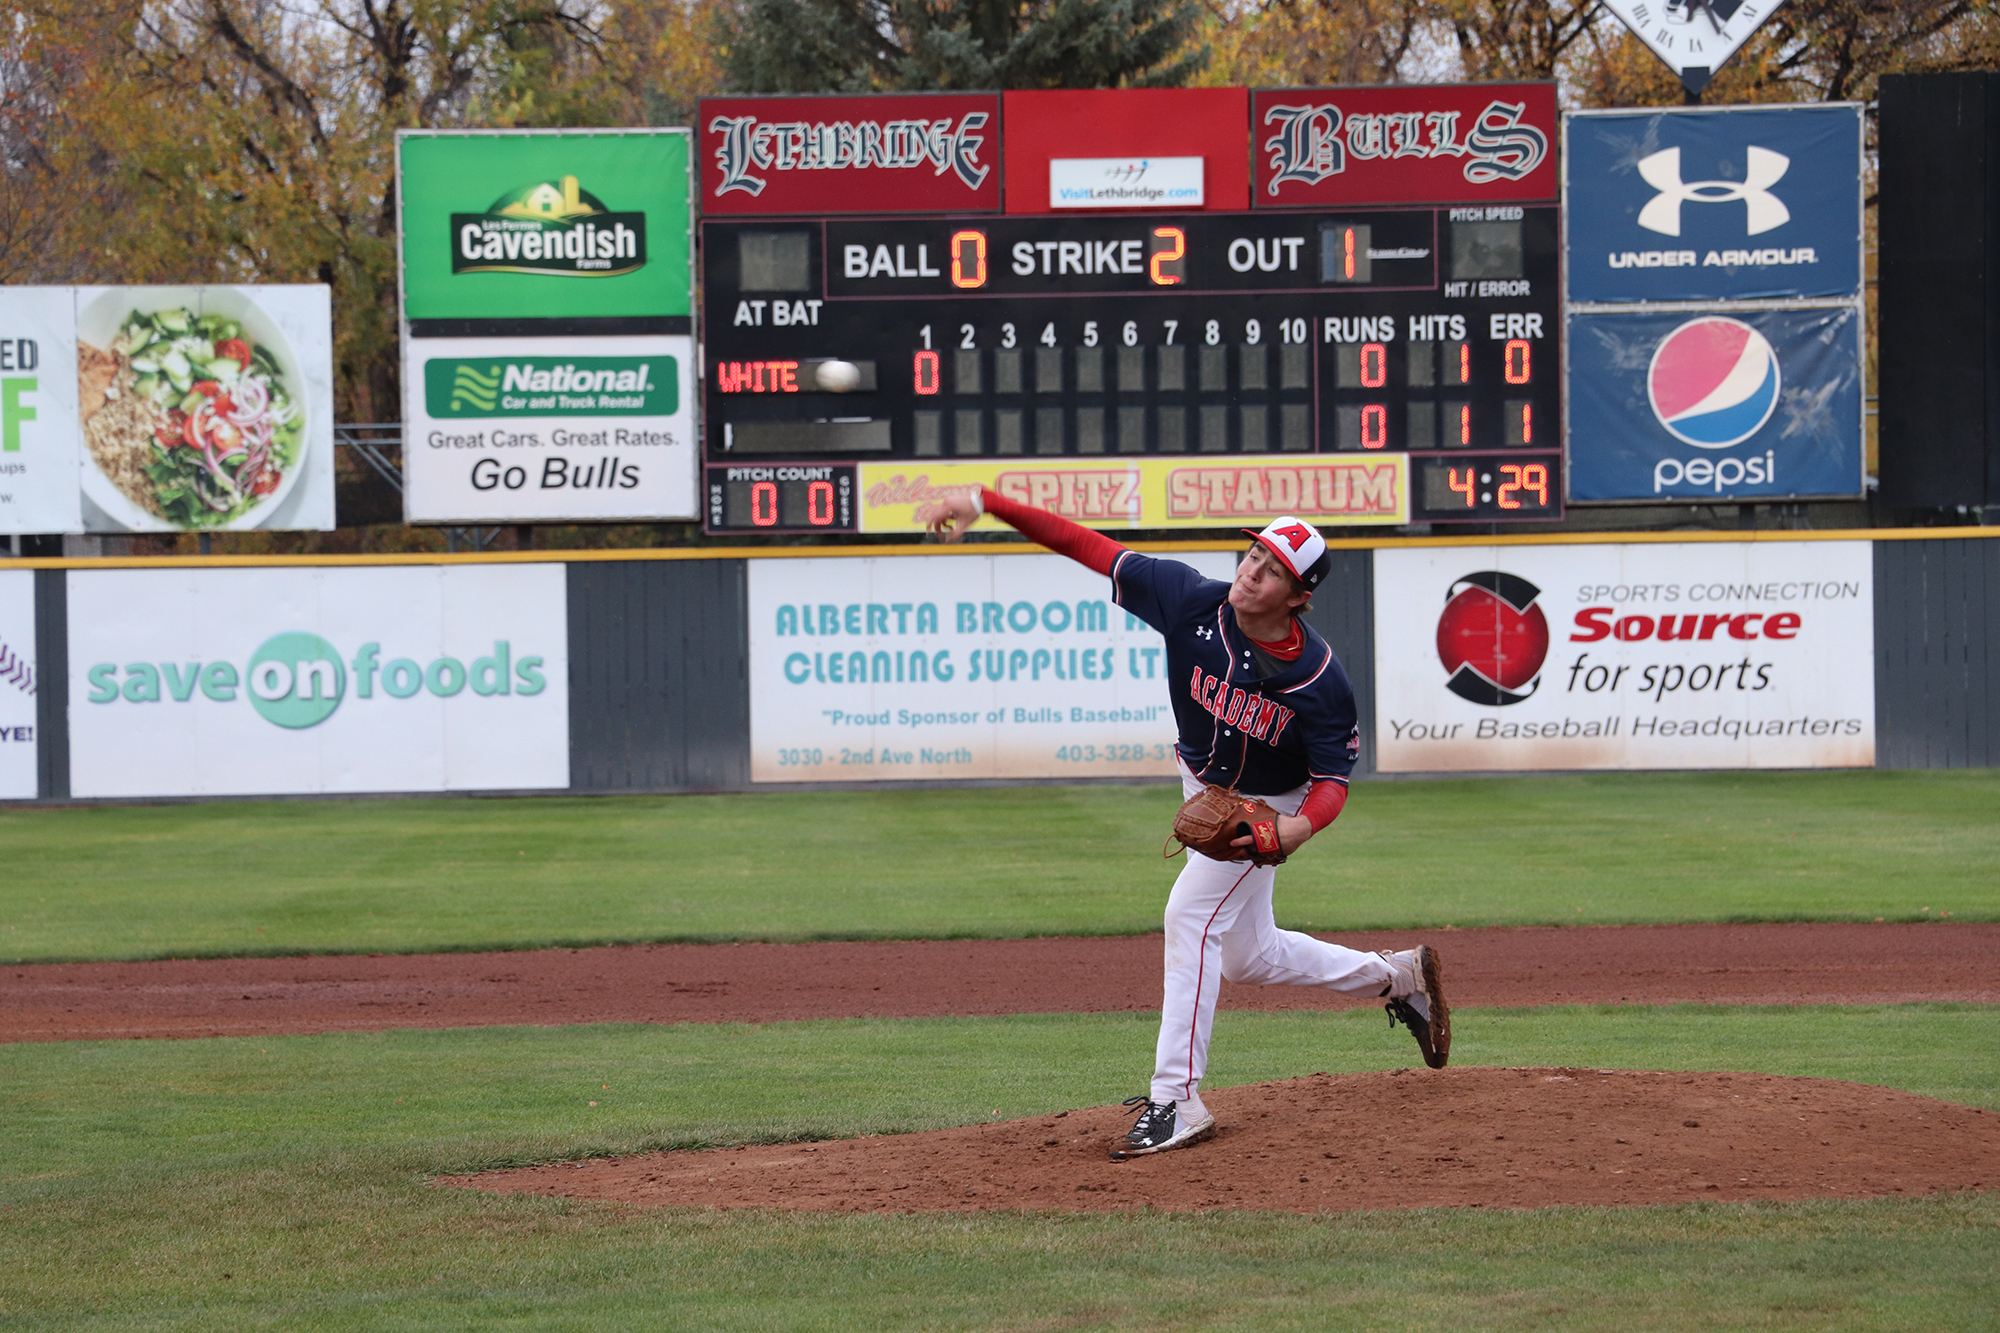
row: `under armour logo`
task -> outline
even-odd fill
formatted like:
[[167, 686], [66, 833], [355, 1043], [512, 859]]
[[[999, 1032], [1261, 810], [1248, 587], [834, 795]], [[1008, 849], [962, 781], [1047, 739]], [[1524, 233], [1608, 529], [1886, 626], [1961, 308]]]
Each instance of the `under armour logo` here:
[[1207, 627], [1201, 627], [1196, 629], [1197, 636], [1205, 640], [1213, 639], [1213, 630]]
[[1669, 148], [1642, 158], [1636, 166], [1641, 177], [1660, 192], [1640, 210], [1637, 221], [1641, 227], [1673, 237], [1681, 234], [1681, 205], [1686, 202], [1709, 204], [1741, 200], [1746, 206], [1747, 234], [1756, 235], [1784, 225], [1791, 218], [1787, 206], [1768, 190], [1789, 170], [1788, 156], [1752, 145], [1746, 148], [1746, 174], [1744, 182], [1704, 181], [1682, 183], [1679, 147]]

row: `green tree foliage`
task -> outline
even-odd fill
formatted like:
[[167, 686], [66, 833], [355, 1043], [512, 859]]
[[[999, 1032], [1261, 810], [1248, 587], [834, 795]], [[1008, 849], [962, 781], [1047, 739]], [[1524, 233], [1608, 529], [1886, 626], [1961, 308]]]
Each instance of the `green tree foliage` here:
[[737, 91], [798, 92], [1024, 88], [1075, 88], [1184, 85], [1209, 61], [1208, 47], [1198, 40], [1203, 15], [1197, 0], [742, 0], [737, 6], [716, 10], [723, 66]]

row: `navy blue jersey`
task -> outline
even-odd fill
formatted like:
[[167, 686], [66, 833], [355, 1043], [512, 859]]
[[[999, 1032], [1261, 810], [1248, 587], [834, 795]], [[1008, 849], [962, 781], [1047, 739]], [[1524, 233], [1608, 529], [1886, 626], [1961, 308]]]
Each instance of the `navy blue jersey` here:
[[1257, 659], [1227, 600], [1230, 584], [1205, 577], [1188, 565], [1127, 550], [1117, 557], [1110, 573], [1117, 603], [1165, 635], [1168, 683], [1178, 729], [1177, 751], [1189, 770], [1202, 781], [1261, 795], [1286, 792], [1310, 780], [1346, 783], [1359, 751], [1357, 710], [1351, 684], [1328, 643], [1301, 620], [1304, 644], [1298, 659], [1260, 678]]

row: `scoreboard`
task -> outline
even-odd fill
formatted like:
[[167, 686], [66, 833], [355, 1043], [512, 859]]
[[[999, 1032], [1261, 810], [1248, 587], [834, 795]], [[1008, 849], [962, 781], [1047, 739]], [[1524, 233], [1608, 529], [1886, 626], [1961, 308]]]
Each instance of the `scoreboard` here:
[[703, 227], [707, 529], [713, 532], [860, 531], [862, 465], [1057, 459], [1315, 462], [1407, 455], [1410, 522], [1558, 520], [1562, 514], [1556, 207], [1484, 204], [1291, 212], [709, 221]]

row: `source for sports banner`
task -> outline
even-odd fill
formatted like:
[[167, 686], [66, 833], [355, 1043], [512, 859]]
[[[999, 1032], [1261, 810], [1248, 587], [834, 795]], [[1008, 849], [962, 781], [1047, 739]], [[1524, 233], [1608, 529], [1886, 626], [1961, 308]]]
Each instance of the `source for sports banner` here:
[[36, 625], [33, 571], [0, 571], [0, 799], [33, 799], [38, 793], [37, 683], [36, 674]]
[[[1163, 637], [1113, 603], [1109, 580], [1062, 556], [965, 554], [899, 558], [752, 560], [749, 564], [751, 775], [755, 782], [1172, 775], [1175, 734]], [[1223, 550], [1177, 557], [1212, 577], [1229, 578], [1237, 557]]]
[[1569, 496], [1574, 501], [1681, 501], [1697, 503], [1861, 494], [1864, 482], [1862, 313], [1857, 305], [1818, 309], [1571, 314], [1568, 319], [1568, 388]]
[[687, 130], [400, 132], [397, 139], [402, 258], [405, 513], [410, 522], [546, 522], [695, 517], [697, 509], [689, 135]]
[[1862, 287], [1862, 107], [1856, 103], [1809, 106], [1574, 112], [1565, 117], [1566, 297], [1577, 303], [1855, 297]]
[[1375, 605], [1400, 611], [1377, 620], [1375, 743], [1378, 767], [1385, 772], [1866, 767], [1875, 761], [1871, 544], [1861, 541], [1386, 548], [1375, 553]]
[[335, 524], [330, 288], [316, 285], [0, 288], [0, 531], [28, 533], [331, 529]]
[[1272, 461], [1233, 456], [1098, 460], [1068, 459], [926, 463], [864, 463], [858, 467], [859, 527], [862, 532], [910, 532], [924, 530], [915, 517], [919, 506], [983, 484], [1009, 498], [1095, 528], [1173, 528], [1260, 527], [1274, 517], [1290, 514], [1319, 524], [1381, 526], [1409, 522], [1409, 466], [1406, 454], [1332, 454]]
[[432, 567], [163, 569], [72, 572], [67, 575], [71, 790], [80, 798], [564, 788], [569, 784], [566, 575], [559, 564]]

